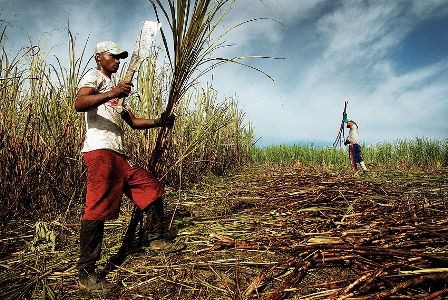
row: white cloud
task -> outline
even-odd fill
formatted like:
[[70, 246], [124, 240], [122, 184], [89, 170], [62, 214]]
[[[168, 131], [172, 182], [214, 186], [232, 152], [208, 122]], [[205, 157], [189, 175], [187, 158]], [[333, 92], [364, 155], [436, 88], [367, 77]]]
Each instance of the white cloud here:
[[414, 15], [424, 19], [427, 18], [431, 18], [443, 16], [448, 13], [448, 2], [445, 0], [429, 0], [425, 1], [413, 0], [410, 6], [411, 10]]
[[382, 56], [386, 50], [397, 44], [405, 33], [406, 28], [396, 26], [394, 21], [400, 13], [398, 2], [388, 2], [384, 5], [378, 5], [367, 6], [362, 2], [344, 2], [345, 5], [333, 13], [323, 16], [318, 22], [317, 27], [323, 38], [323, 42], [329, 42], [324, 54], [324, 59], [333, 61], [337, 63], [352, 63], [362, 59], [367, 62]]

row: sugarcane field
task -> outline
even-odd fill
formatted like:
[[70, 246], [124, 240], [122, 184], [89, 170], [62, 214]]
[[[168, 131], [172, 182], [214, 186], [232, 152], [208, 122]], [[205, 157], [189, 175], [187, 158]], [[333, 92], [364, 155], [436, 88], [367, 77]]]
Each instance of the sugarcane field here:
[[37, 1], [19, 0], [0, 2], [0, 299], [234, 299], [368, 300], [373, 299], [448, 299], [448, 92], [448, 1], [408, 1], [170, 0], [89, 1], [47, 0]]

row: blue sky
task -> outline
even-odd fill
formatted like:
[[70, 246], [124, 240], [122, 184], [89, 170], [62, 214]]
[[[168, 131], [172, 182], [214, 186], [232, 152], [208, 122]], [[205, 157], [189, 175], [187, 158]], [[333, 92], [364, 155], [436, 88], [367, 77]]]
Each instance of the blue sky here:
[[[254, 125], [259, 145], [302, 142], [332, 143], [338, 131], [344, 101], [349, 100], [348, 115], [360, 125], [362, 141], [369, 144], [406, 138], [425, 137], [442, 139], [448, 137], [448, 15], [448, 0], [387, 0], [383, 1], [275, 0], [240, 0], [225, 20], [224, 26], [229, 27], [248, 19], [265, 17], [277, 20], [281, 23], [264, 20], [250, 23], [233, 31], [227, 38], [227, 42], [237, 45], [218, 54], [227, 56], [260, 55], [286, 58], [282, 60], [249, 60], [248, 63], [264, 70], [273, 77], [273, 82], [261, 74], [237, 65], [226, 65], [213, 72], [213, 85], [222, 97], [236, 95], [248, 121]], [[9, 46], [13, 49], [27, 43], [28, 36], [34, 44], [41, 38], [51, 52], [63, 60], [67, 56], [66, 31], [68, 20], [80, 46], [89, 38], [88, 49], [93, 49], [98, 40], [113, 40], [131, 51], [137, 31], [144, 19], [155, 20], [152, 10], [147, 0], [112, 1], [86, 0], [71, 1], [59, 0], [0, 0], [0, 19], [10, 23], [7, 32]], [[156, 42], [161, 43], [160, 35]]]

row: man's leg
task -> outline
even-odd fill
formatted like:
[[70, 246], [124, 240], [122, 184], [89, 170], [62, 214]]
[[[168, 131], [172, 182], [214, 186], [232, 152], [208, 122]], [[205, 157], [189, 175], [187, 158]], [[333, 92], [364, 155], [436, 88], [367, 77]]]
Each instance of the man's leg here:
[[80, 257], [77, 265], [79, 276], [79, 288], [91, 291], [109, 291], [114, 285], [105, 281], [103, 278], [98, 278], [96, 271], [96, 263], [99, 259], [101, 254], [101, 247], [104, 234], [104, 221], [100, 220], [81, 220], [80, 243]]
[[85, 277], [95, 273], [96, 263], [99, 259], [101, 254], [101, 248], [104, 232], [104, 221], [100, 220], [81, 220], [80, 241], [80, 257], [77, 265], [80, 277]]
[[354, 147], [353, 155], [355, 159], [355, 162], [360, 164], [361, 167], [364, 173], [367, 173], [368, 171], [363, 160], [362, 152], [361, 147], [359, 144], [355, 144]]
[[355, 148], [353, 144], [350, 144], [349, 147], [349, 157], [352, 169], [355, 175], [356, 173], [357, 175], [358, 171], [355, 159], [355, 154], [354, 152]]
[[116, 218], [119, 213], [124, 182], [125, 171], [123, 167], [124, 157], [110, 150], [95, 150], [83, 154], [83, 158], [87, 169], [87, 179], [86, 204], [81, 222], [80, 239], [80, 258], [77, 266], [79, 274], [79, 283], [80, 287], [90, 290], [103, 290], [114, 286], [98, 278], [96, 272], [96, 262], [100, 259], [101, 249], [104, 233], [104, 220]]
[[368, 170], [363, 160], [362, 162], [361, 160], [360, 165], [364, 173], [367, 173], [368, 171]]
[[149, 242], [153, 240], [159, 239], [163, 236], [166, 231], [164, 221], [164, 212], [163, 201], [162, 196], [148, 206], [144, 214], [142, 230], [143, 240], [145, 243]]
[[143, 224], [142, 228], [143, 242], [144, 245], [149, 245], [149, 249], [160, 251], [165, 251], [172, 250], [174, 245], [173, 241], [174, 237], [173, 232], [168, 232], [164, 212], [163, 199], [164, 198], [160, 197], [148, 206], [149, 207], [145, 210]]
[[77, 265], [79, 276], [79, 287], [83, 289], [94, 291], [105, 291], [110, 289], [113, 285], [106, 282], [98, 278], [96, 272], [96, 263], [99, 259], [101, 254], [101, 247], [104, 234], [104, 221], [100, 220], [81, 220], [80, 241], [80, 257]]
[[162, 183], [153, 176], [145, 169], [137, 165], [134, 165], [128, 162], [127, 167], [127, 181], [125, 191], [126, 195], [130, 198], [143, 213], [143, 223], [140, 229], [139, 236], [140, 244], [147, 245], [152, 240], [159, 238], [164, 232], [163, 218], [164, 214], [162, 197], [164, 190]]

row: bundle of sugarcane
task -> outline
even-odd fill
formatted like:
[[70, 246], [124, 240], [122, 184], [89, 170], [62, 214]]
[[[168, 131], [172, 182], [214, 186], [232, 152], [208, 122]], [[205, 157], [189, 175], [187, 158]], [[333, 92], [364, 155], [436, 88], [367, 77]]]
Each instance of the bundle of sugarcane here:
[[341, 147], [345, 138], [344, 125], [344, 121], [347, 117], [347, 111], [346, 113], [348, 101], [345, 101], [343, 115], [343, 119], [340, 125], [340, 128], [337, 136], [333, 144], [334, 147], [338, 147], [337, 146]]
[[[188, 0], [168, 1], [168, 5], [163, 4], [161, 0], [150, 0], [159, 23], [161, 23], [160, 13], [168, 23], [172, 36], [173, 46], [172, 51], [168, 44], [168, 39], [162, 27], [161, 34], [164, 46], [170, 65], [172, 74], [167, 104], [162, 116], [166, 118], [172, 118], [176, 106], [189, 89], [197, 83], [200, 77], [222, 64], [229, 62], [241, 64], [240, 59], [245, 58], [254, 58], [254, 56], [236, 57], [231, 58], [213, 57], [212, 53], [223, 46], [223, 40], [228, 31], [215, 37], [214, 33], [226, 14], [230, 11], [236, 0], [198, 0], [192, 1]], [[160, 129], [148, 166], [151, 173], [158, 178], [163, 177], [161, 173], [166, 166], [162, 165], [163, 157], [171, 139], [171, 128], [165, 126]], [[120, 251], [120, 256], [125, 255], [134, 237], [136, 229], [142, 218], [142, 213], [139, 209], [135, 208]], [[269, 77], [267, 74], [258, 69], [250, 67], [261, 72]]]

